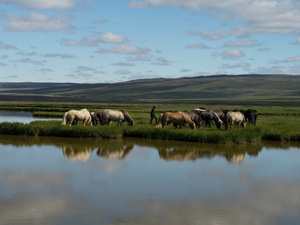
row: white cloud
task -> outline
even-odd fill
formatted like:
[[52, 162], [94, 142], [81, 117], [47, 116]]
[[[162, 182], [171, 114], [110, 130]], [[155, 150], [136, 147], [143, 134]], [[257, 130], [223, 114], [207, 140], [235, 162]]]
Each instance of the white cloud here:
[[292, 34], [298, 34], [300, 27], [300, 4], [298, 1], [286, 0], [279, 1], [271, 0], [246, 0], [242, 1], [236, 0], [230, 0], [226, 1], [218, 0], [184, 0], [186, 1], [178, 0], [146, 0], [144, 1], [132, 1], [129, 6], [132, 7], [142, 7], [143, 5], [148, 8], [162, 6], [176, 6], [182, 8], [196, 10], [202, 10], [208, 8], [210, 9], [205, 12], [213, 15], [217, 15], [222, 19], [229, 21], [239, 21], [239, 25], [243, 20], [243, 24], [227, 30], [217, 29], [219, 30], [203, 30], [199, 32], [195, 31], [188, 31], [188, 34], [201, 36], [204, 39], [214, 40], [219, 39], [225, 36], [247, 36], [254, 33], [267, 34], [275, 34], [279, 33]]
[[300, 37], [296, 40], [295, 44], [300, 45]]
[[75, 0], [53, 0], [49, 1], [45, 0], [0, 0], [0, 4], [2, 3], [16, 5], [24, 8], [31, 9], [55, 9], [66, 9], [74, 7], [75, 3]]
[[[62, 20], [62, 14], [58, 14], [52, 17], [50, 17], [44, 14], [34, 13], [33, 13], [28, 16], [21, 16], [14, 14], [7, 15], [6, 19], [9, 21], [6, 25], [5, 23], [5, 29], [9, 31], [18, 31], [22, 32], [29, 31], [54, 31], [69, 30], [74, 29], [74, 27], [68, 24], [64, 23], [64, 20]], [[63, 18], [66, 19], [66, 17]], [[70, 18], [69, 16], [68, 19]]]
[[81, 39], [80, 41], [63, 39], [61, 42], [62, 45], [69, 46], [83, 46], [90, 47], [99, 46], [97, 45], [101, 42], [104, 43], [117, 44], [121, 44], [129, 41], [127, 38], [119, 34], [114, 34], [110, 32], [105, 32], [98, 36], [93, 35], [89, 35]]
[[[216, 7], [220, 8], [225, 7], [230, 7], [233, 5], [240, 3], [240, 1], [238, 0], [225, 0], [227, 1], [219, 0], [169, 0], [147, 0], [143, 1], [133, 1], [129, 3], [129, 7], [134, 8], [151, 8], [159, 6], [176, 6], [182, 8], [188, 9], [199, 10], [208, 7]], [[249, 0], [244, 1], [249, 3]]]
[[0, 49], [5, 50], [14, 49], [12, 50], [17, 50], [17, 48], [16, 47], [12, 45], [6, 44], [0, 41]]
[[116, 53], [131, 54], [136, 55], [143, 54], [150, 51], [149, 49], [143, 49], [139, 47], [132, 45], [119, 45], [106, 49], [101, 49], [96, 52], [103, 53]]
[[63, 39], [61, 42], [62, 45], [69, 46], [77, 46], [92, 47], [98, 46], [99, 45], [95, 42], [79, 41], [73, 40]]
[[36, 61], [29, 58], [23, 58], [18, 60], [12, 61], [15, 62], [20, 63], [31, 64], [35, 65], [42, 66], [44, 65], [45, 61]]
[[299, 70], [300, 72], [300, 66], [289, 67], [279, 66], [273, 66], [271, 67], [258, 67], [254, 72], [254, 73], [265, 74], [287, 74], [296, 75], [300, 75]]
[[115, 44], [123, 43], [128, 41], [128, 39], [124, 37], [123, 36], [118, 34], [114, 34], [110, 32], [106, 32], [102, 34], [101, 34], [99, 38], [99, 41], [107, 43], [117, 43]]
[[165, 66], [170, 65], [170, 61], [169, 61], [162, 57], [159, 58], [158, 58], [152, 63], [150, 64], [154, 65]]
[[192, 48], [197, 49], [209, 49], [209, 47], [202, 43], [196, 43], [198, 44], [193, 44], [185, 46], [185, 48], [191, 48], [194, 49]]
[[117, 70], [113, 73], [115, 74], [124, 75], [132, 74], [131, 73], [129, 70], [125, 69], [119, 69], [121, 70]]
[[119, 62], [117, 63], [116, 63], [111, 64], [117, 66], [121, 66], [124, 67], [122, 66], [130, 67], [134, 66], [134, 64], [125, 62]]
[[50, 53], [52, 54], [46, 53], [48, 54], [44, 54], [43, 57], [48, 58], [62, 58], [60, 59], [74, 58], [74, 55], [66, 54], [62, 54]]
[[235, 59], [240, 58], [245, 56], [245, 54], [241, 51], [237, 49], [230, 49], [232, 50], [228, 50], [222, 53], [222, 57], [225, 59]]
[[246, 70], [250, 70], [249, 69], [251, 65], [248, 63], [237, 63], [235, 64], [223, 64], [221, 68], [222, 69], [231, 69], [242, 68]]
[[291, 57], [284, 59], [286, 60], [284, 60], [280, 62], [289, 63], [300, 62], [300, 56], [293, 56], [295, 57]]
[[223, 47], [250, 47], [260, 46], [261, 45], [258, 41], [254, 40], [249, 40], [247, 41], [229, 41], [224, 44]]

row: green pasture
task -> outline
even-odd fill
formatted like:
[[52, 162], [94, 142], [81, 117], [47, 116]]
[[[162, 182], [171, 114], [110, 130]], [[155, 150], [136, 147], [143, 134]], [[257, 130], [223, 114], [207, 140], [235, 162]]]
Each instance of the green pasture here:
[[217, 129], [214, 123], [211, 128], [203, 126], [194, 131], [187, 127], [183, 129], [174, 128], [172, 125], [167, 125], [165, 129], [155, 128], [154, 123], [149, 124], [150, 118], [150, 110], [154, 104], [122, 104], [112, 103], [98, 104], [48, 103], [6, 103], [0, 104], [0, 111], [21, 111], [32, 112], [35, 117], [49, 117], [62, 118], [63, 113], [71, 109], [79, 109], [86, 108], [90, 111], [96, 112], [105, 109], [122, 109], [127, 111], [135, 121], [135, 125], [131, 127], [126, 124], [122, 127], [117, 127], [115, 123], [107, 127], [99, 125], [95, 127], [91, 126], [84, 127], [80, 121], [77, 126], [62, 126], [60, 121], [39, 121], [28, 124], [16, 123], [0, 123], [0, 134], [40, 136], [73, 137], [80, 138], [111, 138], [134, 137], [148, 139], [173, 140], [208, 143], [244, 143], [255, 142], [263, 140], [290, 141], [300, 141], [300, 107], [263, 106], [239, 106], [221, 105], [185, 104], [156, 104], [156, 115], [159, 116], [159, 113], [168, 110], [177, 111], [184, 110], [191, 110], [200, 107], [206, 107], [212, 109], [225, 108], [230, 110], [237, 109], [246, 109], [251, 108], [257, 110], [259, 114], [256, 126], [250, 125], [244, 128], [224, 130], [224, 125], [221, 130]]

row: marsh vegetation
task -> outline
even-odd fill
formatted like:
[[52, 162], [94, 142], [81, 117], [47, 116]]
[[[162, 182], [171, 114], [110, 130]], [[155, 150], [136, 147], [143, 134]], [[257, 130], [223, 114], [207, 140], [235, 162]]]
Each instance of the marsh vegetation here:
[[156, 104], [157, 109], [156, 114], [169, 110], [179, 111], [186, 110], [191, 110], [201, 106], [213, 109], [225, 108], [229, 110], [255, 108], [259, 114], [256, 126], [248, 124], [246, 128], [233, 128], [225, 131], [224, 124], [221, 129], [217, 129], [214, 123], [211, 128], [203, 126], [194, 131], [187, 127], [181, 129], [175, 128], [170, 124], [163, 129], [155, 128], [155, 124], [150, 124], [150, 110], [154, 104], [115, 104], [111, 103], [103, 104], [84, 104], [62, 103], [0, 103], [0, 110], [5, 111], [17, 111], [32, 112], [34, 116], [45, 117], [61, 118], [65, 112], [71, 109], [79, 109], [86, 108], [91, 112], [97, 112], [104, 109], [123, 109], [127, 111], [135, 121], [135, 125], [131, 127], [125, 124], [120, 128], [115, 122], [108, 126], [83, 126], [81, 121], [77, 126], [62, 126], [60, 121], [34, 121], [29, 124], [17, 123], [9, 123], [5, 122], [0, 124], [0, 134], [39, 136], [73, 137], [80, 138], [111, 138], [134, 137], [147, 139], [174, 140], [209, 143], [242, 143], [255, 142], [263, 140], [290, 141], [300, 141], [300, 108], [296, 107], [264, 106], [239, 106], [217, 105], [210, 106], [206, 105], [184, 104]]

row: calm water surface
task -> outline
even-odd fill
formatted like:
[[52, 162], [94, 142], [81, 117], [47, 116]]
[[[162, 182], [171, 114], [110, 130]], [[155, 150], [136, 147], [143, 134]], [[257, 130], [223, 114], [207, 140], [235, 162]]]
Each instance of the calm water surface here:
[[49, 119], [45, 118], [33, 118], [32, 113], [28, 112], [6, 112], [0, 111], [0, 123], [5, 122], [15, 122], [28, 123], [39, 120], [58, 120], [53, 118]]
[[191, 224], [253, 225], [300, 224], [300, 147], [295, 144], [278, 146], [274, 143], [263, 143], [255, 145], [213, 145], [179, 142], [136, 140], [138, 139], [112, 140], [89, 140], [40, 137], [0, 136], [0, 224], [146, 224], [170, 224], [174, 225]]

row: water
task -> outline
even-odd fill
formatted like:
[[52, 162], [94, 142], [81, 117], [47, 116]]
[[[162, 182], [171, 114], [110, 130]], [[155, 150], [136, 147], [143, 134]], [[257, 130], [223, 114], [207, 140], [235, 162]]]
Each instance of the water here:
[[0, 224], [167, 224], [218, 224], [227, 225], [237, 224], [242, 225], [263, 224], [300, 224], [300, 148], [298, 144], [261, 143], [254, 145], [213, 145], [181, 142], [155, 141], [136, 139], [112, 140], [72, 139], [60, 138], [9, 136], [0, 136]]
[[32, 113], [28, 112], [6, 112], [0, 111], [0, 123], [5, 122], [13, 122], [28, 123], [39, 120], [58, 120], [56, 119], [51, 118], [51, 119], [44, 118], [40, 119], [42, 118], [36, 119], [38, 118], [33, 118]]

